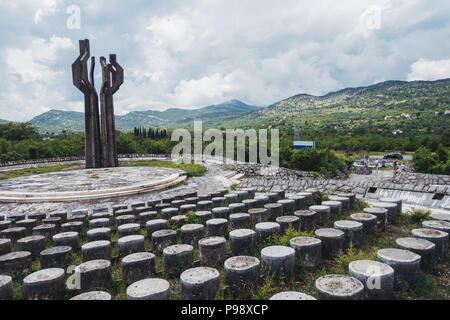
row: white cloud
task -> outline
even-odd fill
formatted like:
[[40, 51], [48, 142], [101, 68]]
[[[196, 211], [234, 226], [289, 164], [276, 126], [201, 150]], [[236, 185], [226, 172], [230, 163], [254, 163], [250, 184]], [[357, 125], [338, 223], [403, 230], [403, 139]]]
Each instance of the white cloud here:
[[42, 22], [44, 17], [48, 15], [51, 15], [56, 13], [59, 11], [57, 7], [57, 1], [55, 0], [45, 0], [42, 7], [41, 7], [35, 12], [34, 17], [34, 24], [38, 24]]
[[408, 81], [421, 80], [427, 80], [429, 81], [442, 79], [446, 78], [450, 78], [450, 59], [446, 60], [433, 60], [421, 59], [412, 64], [411, 68], [411, 72], [407, 76]]

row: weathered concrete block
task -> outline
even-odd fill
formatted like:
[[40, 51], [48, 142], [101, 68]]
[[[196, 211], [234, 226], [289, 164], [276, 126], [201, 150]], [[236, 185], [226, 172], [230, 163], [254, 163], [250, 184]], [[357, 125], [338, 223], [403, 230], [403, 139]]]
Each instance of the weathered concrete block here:
[[365, 213], [357, 213], [351, 215], [350, 218], [354, 221], [361, 223], [363, 226], [363, 232], [369, 234], [374, 234], [376, 230], [377, 222], [377, 216], [371, 214]]
[[273, 235], [277, 235], [280, 234], [281, 229], [279, 224], [275, 222], [263, 222], [255, 225], [255, 229], [257, 236], [257, 241], [263, 241], [269, 237]]
[[176, 200], [171, 202], [171, 207], [179, 209], [181, 206], [187, 204], [185, 200]]
[[385, 203], [393, 203], [397, 205], [397, 218], [402, 212], [402, 201], [401, 199], [387, 198], [380, 198], [379, 201]]
[[55, 226], [55, 232], [59, 232], [61, 230], [62, 220], [60, 217], [51, 217], [41, 220], [42, 224], [53, 225]]
[[230, 224], [230, 229], [232, 230], [241, 229], [245, 229], [250, 227], [250, 215], [246, 213], [233, 213], [235, 214], [230, 214], [229, 218]]
[[119, 226], [127, 224], [131, 224], [135, 223], [136, 219], [136, 216], [134, 215], [123, 215], [115, 218], [115, 219], [117, 226]]
[[197, 210], [202, 211], [209, 211], [211, 210], [213, 206], [213, 202], [209, 200], [203, 200], [205, 201], [201, 201], [197, 202]]
[[182, 300], [213, 300], [215, 297], [220, 285], [220, 274], [218, 270], [212, 268], [206, 267], [197, 267], [185, 271], [180, 275], [181, 295]]
[[170, 292], [169, 291], [170, 287], [170, 283], [163, 279], [153, 278], [149, 278], [138, 281], [132, 284], [128, 287], [126, 292], [128, 300], [169, 300], [170, 296]]
[[322, 256], [327, 258], [332, 257], [338, 256], [344, 248], [345, 237], [345, 233], [343, 231], [331, 228], [323, 228], [321, 229], [317, 229], [315, 232], [316, 237], [322, 241]]
[[129, 224], [125, 224], [121, 225], [117, 228], [118, 237], [120, 238], [125, 237], [131, 235], [139, 235], [140, 233], [140, 224], [130, 223]]
[[388, 265], [377, 261], [365, 260], [357, 260], [359, 261], [354, 261], [349, 264], [349, 274], [360, 281], [364, 285], [366, 297], [371, 300], [388, 300], [392, 299], [394, 286], [394, 269]]
[[165, 208], [161, 210], [161, 217], [164, 219], [169, 219], [179, 214], [179, 209], [177, 208], [168, 207], [170, 208]]
[[126, 256], [123, 258], [121, 263], [122, 269], [122, 277], [124, 282], [128, 285], [140, 280], [153, 277], [155, 273], [155, 255], [151, 253], [147, 252], [138, 252]]
[[50, 217], [59, 217], [61, 220], [61, 224], [65, 223], [67, 220], [68, 216], [68, 212], [66, 211], [60, 211], [56, 212], [50, 213]]
[[201, 262], [205, 265], [210, 266], [216, 266], [220, 265], [224, 261], [226, 253], [226, 239], [222, 237], [208, 237], [200, 240], [198, 244], [198, 248]]
[[267, 221], [266, 220], [266, 218], [268, 215], [269, 210], [265, 208], [253, 208], [248, 210], [248, 214], [250, 215], [250, 224], [253, 226], [261, 222]]
[[337, 201], [342, 203], [342, 210], [350, 210], [351, 206], [351, 202], [350, 198], [346, 197], [339, 196], [333, 195], [331, 196], [329, 196], [329, 200], [332, 201]]
[[212, 212], [210, 211], [196, 211], [195, 214], [196, 217], [200, 218], [203, 224], [206, 224], [206, 221], [212, 218]]
[[305, 196], [295, 195], [290, 197], [289, 198], [289, 199], [294, 200], [295, 204], [295, 210], [293, 211], [303, 210], [307, 208], [307, 203], [306, 205], [307, 200]]
[[293, 230], [298, 231], [300, 230], [300, 220], [299, 218], [295, 216], [290, 216], [287, 215], [283, 216], [276, 218], [276, 222], [280, 225], [280, 232], [283, 233], [291, 226], [292, 226]]
[[226, 198], [224, 197], [215, 197], [211, 199], [212, 203], [212, 207], [216, 208], [217, 207], [224, 207], [226, 202]]
[[344, 193], [340, 192], [342, 193], [336, 193], [336, 196], [342, 197], [349, 198], [350, 202], [350, 208], [354, 208], [353, 207], [356, 201], [356, 194], [352, 193]]
[[445, 232], [449, 234], [450, 236], [450, 222], [435, 220], [430, 220], [428, 221], [423, 221], [422, 223], [422, 227], [426, 229], [433, 229]]
[[387, 210], [388, 212], [388, 223], [395, 223], [397, 222], [398, 214], [398, 205], [395, 203], [388, 203], [378, 202], [373, 204], [373, 207], [379, 208], [383, 208]]
[[13, 294], [12, 283], [12, 279], [10, 276], [4, 275], [0, 275], [0, 300], [12, 300]]
[[131, 254], [145, 251], [145, 240], [143, 235], [130, 235], [128, 236], [122, 237], [118, 239], [118, 245], [119, 255], [120, 257], [124, 257]]
[[165, 248], [163, 251], [164, 261], [164, 272], [169, 275], [174, 276], [178, 276], [184, 271], [192, 267], [193, 261], [194, 260], [193, 253], [193, 246], [186, 244], [177, 244]]
[[308, 210], [299, 210], [294, 213], [295, 217], [296, 215], [300, 220], [300, 227], [301, 231], [310, 231], [314, 229], [315, 229], [319, 222], [319, 215], [317, 212]]
[[[304, 196], [306, 201], [305, 202], [306, 206], [309, 206], [313, 204], [313, 193], [309, 192], [300, 192], [295, 195], [300, 196]], [[305, 208], [306, 210], [306, 207]]]
[[246, 205], [243, 203], [233, 203], [228, 206], [228, 207], [230, 211], [230, 214], [244, 212], [246, 211]]
[[75, 272], [76, 284], [79, 289], [84, 292], [96, 290], [108, 289], [111, 285], [112, 280], [111, 275], [111, 262], [108, 260], [90, 260], [79, 265], [75, 268]]
[[363, 237], [363, 224], [359, 222], [348, 220], [342, 220], [334, 222], [334, 228], [342, 231], [345, 233], [344, 248], [348, 248], [351, 244], [354, 246], [358, 246], [362, 243]]
[[413, 287], [416, 284], [419, 277], [420, 271], [420, 263], [421, 257], [413, 252], [407, 250], [399, 249], [387, 248], [389, 249], [382, 249], [377, 252], [378, 261], [385, 263], [392, 267], [394, 270], [395, 281], [403, 280]]
[[260, 207], [265, 207], [263, 206], [267, 204], [270, 203], [270, 198], [266, 195], [259, 195], [254, 198], [254, 199], [259, 201], [260, 203]]
[[11, 240], [9, 239], [0, 239], [0, 256], [11, 252]]
[[16, 223], [16, 227], [22, 227], [26, 229], [26, 235], [30, 235], [32, 234], [32, 230], [36, 225], [37, 227], [37, 220], [33, 219], [24, 219], [26, 220], [17, 221]]
[[228, 221], [225, 219], [211, 219], [206, 221], [207, 235], [210, 236], [224, 236], [228, 234]]
[[54, 235], [52, 239], [54, 246], [67, 246], [71, 247], [74, 252], [80, 248], [79, 234], [76, 232], [64, 232]]
[[242, 202], [245, 206], [247, 212], [250, 209], [256, 208], [260, 206], [260, 202], [258, 200], [252, 199], [247, 199], [242, 201]]
[[34, 212], [36, 213], [32, 213], [28, 214], [28, 219], [32, 219], [37, 221], [37, 224], [40, 224], [42, 220], [46, 218], [46, 213], [40, 212]]
[[321, 262], [322, 258], [322, 240], [310, 237], [296, 237], [290, 240], [290, 245], [295, 251], [297, 266], [302, 267], [314, 267], [318, 266]]
[[40, 257], [40, 252], [44, 250], [46, 246], [46, 240], [44, 236], [32, 236], [28, 237], [22, 238], [17, 241], [17, 245], [18, 251], [26, 251], [30, 252], [33, 258], [37, 258]]
[[0, 221], [0, 231], [2, 231], [8, 229], [12, 227], [13, 223], [12, 221]]
[[268, 215], [267, 220], [270, 221], [275, 221], [276, 218], [283, 215], [283, 207], [281, 204], [277, 203], [269, 203], [264, 206], [268, 211]]
[[83, 222], [75, 221], [73, 222], [68, 222], [61, 225], [61, 232], [76, 232], [81, 234], [83, 230]]
[[225, 274], [225, 281], [230, 288], [233, 292], [242, 293], [249, 293], [257, 286], [259, 282], [260, 268], [260, 261], [256, 257], [246, 256], [236, 256], [230, 258], [226, 260], [224, 264]]
[[197, 202], [201, 200], [197, 197], [188, 197], [184, 199], [186, 205], [187, 204], [192, 204], [196, 205]]
[[256, 232], [250, 229], [238, 229], [230, 232], [229, 234], [230, 248], [233, 254], [237, 256], [239, 255], [243, 255], [251, 253], [255, 249], [256, 239]]
[[310, 211], [314, 211], [318, 213], [319, 217], [319, 222], [322, 226], [323, 225], [329, 221], [330, 221], [331, 217], [331, 210], [329, 206], [319, 205], [313, 205], [315, 206], [310, 206], [309, 209]]
[[72, 264], [72, 248], [68, 246], [58, 246], [43, 250], [40, 254], [40, 260], [41, 268], [66, 268]]
[[317, 299], [311, 296], [300, 292], [288, 291], [286, 292], [281, 292], [276, 294], [272, 296], [269, 300], [317, 300]]
[[106, 218], [101, 218], [99, 219], [94, 219], [89, 221], [89, 228], [91, 229], [98, 228], [102, 228], [109, 227], [110, 225], [110, 220]]
[[290, 247], [282, 246], [269, 246], [271, 247], [266, 247], [261, 250], [261, 267], [262, 271], [266, 276], [270, 276], [277, 280], [283, 280], [289, 282], [292, 278], [294, 274], [295, 262], [295, 250]]
[[283, 209], [283, 215], [286, 215], [293, 214], [295, 210], [295, 200], [289, 199], [281, 199], [283, 200], [278, 200], [277, 203], [282, 205]]
[[111, 258], [111, 245], [110, 241], [102, 240], [100, 241], [89, 242], [85, 243], [81, 248], [82, 256], [83, 263], [84, 262], [92, 260], [110, 260]]
[[110, 241], [111, 239], [111, 229], [109, 228], [96, 228], [90, 230], [86, 232], [88, 242], [101, 241], [101, 240]]
[[[211, 210], [212, 214], [212, 217], [217, 218], [228, 219], [231, 212], [230, 208], [226, 207], [216, 207], [218, 208], [214, 208]], [[205, 211], [208, 212], [210, 212], [209, 211]]]
[[270, 193], [266, 193], [265, 195], [269, 197], [270, 203], [276, 203], [277, 201], [282, 199], [278, 193], [272, 192]]
[[64, 300], [65, 290], [65, 270], [61, 268], [49, 268], [47, 269], [40, 270], [31, 274], [24, 278], [23, 283], [23, 287], [24, 299], [29, 300], [39, 300], [43, 299], [60, 300]]
[[154, 209], [159, 213], [157, 214], [161, 214], [163, 209], [168, 208], [170, 208], [170, 203], [159, 203], [161, 204], [156, 204]]
[[12, 228], [6, 229], [0, 232], [0, 238], [6, 239], [10, 239], [13, 244], [17, 243], [18, 240], [27, 236], [27, 233], [26, 228], [22, 227], [15, 227], [17, 228]]
[[152, 233], [156, 231], [167, 229], [168, 225], [167, 224], [167, 220], [165, 219], [154, 219], [156, 220], [151, 220], [146, 223], [147, 236], [151, 237]]
[[147, 212], [143, 212], [138, 215], [139, 223], [141, 227], [146, 227], [146, 223], [149, 221], [157, 218], [157, 212], [155, 211], [145, 211]]
[[340, 275], [326, 275], [316, 280], [316, 292], [318, 300], [362, 300], [364, 295], [364, 285], [357, 279], [353, 277], [346, 276]]
[[333, 220], [337, 219], [341, 216], [342, 212], [342, 203], [338, 201], [322, 201], [321, 204], [322, 205], [330, 207], [330, 219]]
[[173, 245], [177, 243], [177, 235], [176, 231], [169, 229], [166, 229], [162, 230], [156, 231], [151, 234], [152, 240], [153, 250], [160, 251], [158, 252], [163, 252], [163, 249], [169, 246]]
[[421, 256], [420, 264], [422, 269], [428, 271], [433, 271], [435, 264], [437, 256], [436, 245], [432, 242], [425, 239], [417, 238], [408, 237], [396, 239], [396, 243], [399, 248], [410, 251], [417, 254]]
[[387, 225], [388, 219], [388, 210], [384, 208], [379, 208], [374, 207], [370, 208], [364, 208], [363, 211], [364, 213], [371, 214], [377, 216], [377, 226], [382, 229], [384, 230]]
[[68, 300], [90, 301], [92, 301], [96, 300], [101, 301], [107, 301], [112, 300], [112, 298], [110, 294], [106, 292], [102, 291], [89, 291], [91, 292], [86, 292], [71, 298], [71, 299]]
[[226, 194], [224, 197], [226, 200], [227, 205], [234, 203], [237, 203], [238, 201], [238, 195], [233, 193], [231, 194]]
[[32, 234], [35, 235], [41, 235], [46, 237], [47, 241], [50, 241], [52, 237], [52, 236], [56, 234], [57, 233], [57, 229], [55, 225], [51, 224], [43, 224], [33, 228]]
[[448, 250], [449, 234], [445, 232], [439, 230], [431, 229], [413, 229], [411, 232], [413, 237], [424, 239], [434, 243], [436, 246], [436, 252], [439, 257], [444, 257], [448, 255]]
[[[189, 212], [195, 212], [197, 209], [197, 205], [195, 204], [185, 204], [187, 205], [182, 205], [179, 210], [180, 214], [185, 214]], [[205, 211], [200, 209], [197, 211]], [[208, 211], [207, 209], [206, 211]]]
[[32, 257], [30, 252], [26, 251], [17, 251], [9, 253], [0, 256], [0, 274], [4, 275], [15, 276], [24, 273], [28, 272], [31, 268]]
[[243, 190], [239, 190], [241, 191], [235, 191], [234, 193], [238, 195], [238, 201], [241, 202], [244, 200], [248, 199], [250, 198], [249, 193], [250, 192]]
[[181, 239], [183, 244], [188, 244], [197, 247], [198, 243], [198, 242], [204, 235], [204, 226], [201, 224], [186, 224], [181, 227]]

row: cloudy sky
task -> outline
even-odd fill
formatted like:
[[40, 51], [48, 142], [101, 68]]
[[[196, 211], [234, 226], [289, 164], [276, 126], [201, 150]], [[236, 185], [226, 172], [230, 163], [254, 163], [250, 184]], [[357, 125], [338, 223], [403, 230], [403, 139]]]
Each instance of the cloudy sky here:
[[[51, 109], [83, 111], [82, 95], [72, 84], [71, 65], [78, 55], [78, 39], [90, 38], [91, 53], [97, 57], [116, 52], [120, 64], [125, 68], [125, 82], [115, 97], [116, 114], [123, 114], [130, 111], [151, 109], [162, 110], [170, 107], [195, 108], [234, 99], [257, 105], [268, 105], [298, 93], [307, 93], [319, 95], [346, 87], [367, 85], [386, 80], [432, 80], [450, 77], [450, 1], [436, 0], [219, 0], [129, 0], [125, 1], [111, 0], [0, 0], [0, 119], [24, 121]], [[100, 88], [100, 68], [96, 67], [97, 87]], [[77, 11], [81, 12], [79, 29], [77, 23]]]

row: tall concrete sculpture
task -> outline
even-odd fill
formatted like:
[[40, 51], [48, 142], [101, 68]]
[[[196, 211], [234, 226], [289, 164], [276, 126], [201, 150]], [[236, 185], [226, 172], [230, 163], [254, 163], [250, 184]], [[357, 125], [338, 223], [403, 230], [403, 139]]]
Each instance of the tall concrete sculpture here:
[[118, 163], [116, 141], [116, 136], [114, 116], [113, 95], [120, 87], [124, 80], [124, 69], [117, 63], [115, 54], [110, 55], [110, 63], [106, 65], [106, 60], [103, 56], [100, 59], [102, 70], [102, 85], [100, 93], [101, 121], [101, 128], [100, 122], [98, 101], [99, 97], [95, 87], [94, 79], [95, 57], [91, 58], [90, 70], [88, 75], [87, 62], [90, 56], [89, 40], [86, 39], [79, 42], [80, 48], [80, 55], [72, 65], [73, 83], [84, 95], [85, 109], [85, 150], [86, 168], [117, 167]]

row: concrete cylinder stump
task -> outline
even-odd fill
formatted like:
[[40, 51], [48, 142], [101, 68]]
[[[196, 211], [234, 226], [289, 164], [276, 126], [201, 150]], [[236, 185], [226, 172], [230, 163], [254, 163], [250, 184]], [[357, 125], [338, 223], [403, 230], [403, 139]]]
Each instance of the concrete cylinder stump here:
[[39, 258], [40, 256], [40, 252], [44, 250], [46, 246], [46, 238], [43, 236], [30, 236], [18, 240], [17, 243], [17, 247], [18, 251], [26, 251], [30, 252], [33, 258]]
[[302, 196], [305, 197], [305, 205], [306, 205], [304, 209], [308, 206], [312, 205], [313, 203], [313, 193], [309, 192], [300, 192], [295, 194], [298, 196]]
[[260, 202], [258, 200], [252, 199], [247, 199], [242, 201], [242, 202], [245, 206], [247, 212], [250, 209], [256, 208], [260, 206]]
[[318, 300], [362, 300], [364, 296], [364, 286], [361, 281], [353, 277], [346, 276], [342, 275], [328, 275], [318, 278], [315, 283], [316, 289], [316, 296]]
[[184, 271], [191, 268], [193, 264], [194, 259], [193, 254], [193, 246], [186, 244], [177, 244], [165, 248], [163, 251], [164, 261], [164, 272], [171, 276], [178, 276]]
[[300, 220], [298, 217], [294, 216], [289, 216], [285, 215], [287, 216], [283, 216], [276, 218], [276, 222], [280, 225], [280, 232], [283, 233], [290, 227], [295, 231], [299, 231], [300, 229]]
[[53, 225], [54, 225], [56, 230], [55, 232], [59, 232], [61, 228], [62, 223], [62, 219], [58, 217], [50, 217], [45, 219], [44, 218], [41, 222], [42, 224]]
[[295, 264], [295, 250], [290, 247], [282, 246], [269, 246], [271, 247], [266, 247], [261, 250], [261, 268], [263, 273], [267, 276], [272, 277], [277, 280], [283, 280], [289, 282], [292, 278], [294, 274]]
[[119, 257], [124, 257], [131, 254], [145, 251], [145, 239], [143, 235], [131, 235], [123, 237], [122, 237], [118, 239], [118, 245]]
[[68, 221], [66, 222], [82, 222], [84, 226], [85, 222], [86, 224], [87, 219], [87, 215], [75, 215], [77, 216], [72, 216], [66, 220]]
[[225, 205], [226, 201], [225, 197], [215, 197], [211, 199], [212, 203], [212, 207], [214, 208], [219, 207], [223, 207]]
[[0, 256], [11, 252], [11, 240], [9, 239], [0, 239]]
[[200, 218], [202, 223], [205, 224], [206, 224], [206, 221], [212, 218], [212, 212], [210, 211], [196, 211], [195, 214], [196, 217]]
[[24, 278], [23, 283], [23, 289], [24, 299], [29, 300], [40, 300], [44, 299], [57, 300], [63, 300], [65, 293], [65, 270], [61, 268], [49, 268], [47, 269], [40, 270], [31, 274]]
[[306, 201], [307, 201], [305, 196], [295, 195], [288, 198], [295, 201], [295, 211], [302, 210], [306, 209], [307, 207]]
[[178, 225], [183, 224], [185, 223], [188, 218], [187, 215], [175, 215], [177, 216], [173, 216], [170, 220], [170, 222]]
[[322, 225], [328, 222], [331, 218], [331, 209], [329, 206], [319, 205], [313, 205], [315, 206], [310, 206], [309, 209], [310, 211], [314, 211], [318, 213], [319, 217], [319, 223]]
[[141, 227], [146, 227], [146, 223], [149, 221], [157, 218], [157, 212], [155, 211], [147, 211], [139, 214], [138, 217], [139, 223]]
[[273, 235], [277, 235], [280, 234], [281, 229], [279, 224], [275, 222], [263, 222], [255, 225], [255, 229], [257, 236], [257, 241], [263, 241], [267, 239], [269, 237]]
[[394, 225], [397, 221], [398, 215], [398, 205], [395, 203], [389, 203], [378, 202], [373, 204], [373, 206], [377, 208], [383, 208], [387, 210], [388, 212], [388, 223], [394, 223]]
[[65, 223], [67, 220], [68, 216], [68, 212], [66, 211], [58, 211], [60, 212], [56, 212], [50, 213], [50, 217], [59, 217], [61, 220], [61, 224]]
[[24, 213], [11, 213], [9, 216], [9, 220], [13, 222], [14, 223], [18, 221], [20, 221], [26, 219], [26, 214]]
[[111, 229], [109, 228], [95, 228], [95, 229], [88, 230], [86, 234], [88, 243], [89, 242], [99, 241], [101, 240], [110, 241], [111, 239]]
[[353, 247], [360, 246], [362, 242], [363, 238], [363, 224], [359, 222], [350, 220], [341, 220], [334, 222], [334, 228], [343, 231], [345, 234], [344, 244], [344, 248], [349, 248], [351, 243]]
[[45, 236], [46, 240], [49, 241], [51, 240], [52, 236], [56, 234], [57, 233], [57, 229], [55, 225], [51, 224], [43, 224], [33, 228], [32, 234], [35, 235], [40, 235]]
[[208, 266], [217, 266], [223, 263], [226, 255], [226, 239], [222, 237], [208, 237], [200, 240], [198, 244], [198, 248], [200, 259], [202, 264]]
[[28, 214], [28, 219], [32, 219], [37, 221], [37, 224], [40, 224], [42, 220], [46, 218], [46, 213], [36, 212], [34, 213]]
[[389, 300], [393, 298], [394, 282], [394, 269], [388, 265], [377, 261], [365, 260], [358, 260], [350, 263], [349, 266], [349, 274], [360, 281], [364, 285], [365, 293], [365, 297], [370, 300]]
[[14, 252], [8, 253], [7, 254], [0, 256], [0, 274], [3, 275], [15, 276], [31, 270], [31, 266], [32, 258], [31, 253], [27, 251], [18, 251]]
[[420, 255], [421, 259], [420, 264], [422, 269], [426, 271], [433, 271], [437, 257], [436, 246], [434, 243], [424, 239], [418, 238], [408, 237], [400, 238], [396, 239], [396, 244], [398, 248], [410, 251], [419, 255]]
[[75, 268], [75, 272], [76, 284], [81, 291], [84, 292], [96, 290], [108, 289], [111, 285], [112, 280], [111, 275], [111, 262], [108, 260], [90, 260], [79, 265]]
[[256, 232], [250, 229], [239, 229], [235, 230], [232, 230], [229, 234], [230, 248], [232, 253], [237, 256], [242, 255], [248, 254], [255, 249], [256, 239]]
[[284, 199], [286, 196], [286, 191], [284, 190], [279, 190], [281, 191], [276, 191], [278, 194], [280, 199]]
[[41, 268], [66, 268], [72, 264], [72, 248], [68, 246], [58, 246], [43, 250], [40, 254], [40, 260]]
[[140, 233], [140, 224], [130, 223], [129, 224], [125, 224], [121, 225], [117, 228], [118, 237], [120, 238], [125, 237], [131, 235], [139, 235]]
[[12, 278], [9, 276], [4, 275], [0, 275], [0, 300], [12, 300], [13, 295], [12, 282]]
[[383, 230], [386, 228], [388, 221], [388, 210], [383, 208], [379, 208], [374, 207], [370, 208], [364, 208], [363, 211], [364, 213], [369, 214], [375, 215], [377, 218], [377, 227]]
[[343, 231], [331, 228], [324, 228], [320, 229], [317, 229], [315, 232], [316, 237], [322, 241], [322, 256], [327, 258], [334, 257], [338, 256], [344, 248], [345, 237], [345, 233]]
[[205, 201], [201, 201], [197, 202], [197, 210], [202, 211], [209, 211], [211, 210], [213, 206], [213, 202], [210, 200], [203, 200]]
[[265, 207], [263, 206], [265, 205], [269, 203], [270, 203], [270, 198], [266, 195], [259, 195], [254, 198], [254, 199], [259, 201], [261, 203], [261, 207]]
[[245, 212], [246, 210], [246, 205], [243, 203], [232, 203], [234, 204], [230, 204], [228, 207], [230, 211], [230, 214], [242, 212]]
[[278, 200], [277, 203], [282, 205], [283, 209], [283, 215], [286, 215], [293, 214], [295, 210], [295, 200], [289, 199], [284, 199], [282, 200]]
[[444, 257], [448, 255], [448, 250], [449, 234], [445, 232], [439, 230], [431, 229], [412, 229], [411, 233], [413, 237], [424, 239], [434, 243], [436, 246], [436, 252], [439, 257]]
[[260, 270], [260, 261], [256, 257], [246, 256], [236, 256], [230, 258], [226, 260], [224, 264], [225, 274], [225, 280], [226, 284], [230, 287], [231, 291], [235, 293], [249, 293], [257, 286], [259, 282]]
[[26, 229], [26, 233], [27, 235], [31, 235], [32, 233], [32, 229], [37, 226], [37, 220], [33, 219], [24, 219], [26, 220], [17, 221], [16, 223], [16, 227], [22, 227]]
[[279, 194], [274, 192], [272, 192], [264, 194], [269, 197], [269, 202], [271, 203], [275, 203], [279, 200], [281, 200], [281, 198]]
[[103, 240], [99, 240], [101, 241], [88, 242], [84, 244], [81, 248], [82, 257], [82, 261], [84, 262], [92, 260], [110, 260], [111, 258], [111, 245], [110, 241]]
[[220, 236], [225, 237], [228, 233], [228, 220], [224, 219], [211, 219], [206, 221], [207, 235], [210, 236]]
[[53, 236], [52, 241], [54, 246], [67, 246], [71, 247], [73, 251], [77, 251], [80, 247], [79, 234], [76, 232], [62, 232], [64, 233], [60, 233]]
[[[228, 218], [229, 216], [231, 211], [230, 208], [226, 207], [216, 207], [218, 208], [213, 208], [211, 212], [212, 212], [212, 217], [217, 218], [229, 219]], [[208, 210], [207, 212], [209, 212]]]
[[165, 208], [161, 210], [161, 217], [164, 219], [169, 219], [179, 214], [179, 210], [180, 209], [176, 208], [168, 207], [170, 208]]
[[73, 222], [68, 222], [61, 225], [61, 232], [76, 232], [81, 234], [83, 230], [83, 222], [75, 221]]
[[88, 209], [75, 209], [77, 210], [72, 210], [71, 213], [72, 216], [81, 215], [85, 215], [87, 216], [89, 212], [88, 213]]
[[311, 296], [300, 292], [291, 291], [287, 291], [285, 292], [281, 292], [276, 294], [272, 296], [269, 300], [288, 300], [292, 301], [297, 300], [317, 300], [317, 299]]
[[188, 244], [193, 246], [196, 247], [198, 246], [198, 241], [203, 238], [204, 234], [204, 225], [200, 224], [186, 224], [181, 227], [181, 239], [183, 244]]
[[98, 228], [109, 227], [110, 225], [110, 220], [106, 218], [102, 218], [98, 219], [94, 219], [89, 221], [89, 228], [91, 229]]
[[264, 206], [268, 211], [268, 216], [266, 220], [269, 221], [275, 221], [276, 218], [283, 215], [283, 207], [281, 204], [277, 203], [269, 203]]
[[121, 209], [123, 210], [118, 210], [114, 212], [114, 215], [116, 218], [121, 216], [128, 215], [134, 215], [136, 214], [134, 210], [135, 209]]
[[342, 203], [342, 211], [347, 210], [347, 211], [350, 210], [351, 206], [351, 203], [350, 198], [346, 197], [337, 196], [335, 195], [331, 195], [333, 196], [329, 196], [329, 201], [337, 201]]
[[296, 262], [297, 267], [304, 267], [309, 268], [316, 267], [321, 264], [322, 258], [322, 240], [310, 237], [295, 237], [290, 240], [290, 246], [295, 250]]
[[401, 199], [387, 198], [380, 198], [379, 201], [383, 203], [393, 203], [397, 205], [397, 218], [402, 212], [402, 201]]
[[171, 207], [179, 209], [181, 206], [182, 205], [187, 204], [185, 200], [176, 200], [171, 202]]
[[159, 203], [161, 204], [156, 204], [154, 209], [159, 213], [157, 214], [161, 214], [163, 209], [168, 208], [170, 208], [170, 203]]
[[255, 198], [256, 188], [250, 187], [246, 188], [243, 188], [242, 191], [247, 191], [248, 193], [249, 198], [251, 199]]
[[300, 230], [303, 231], [310, 231], [314, 229], [315, 229], [318, 224], [319, 220], [319, 216], [317, 212], [308, 210], [299, 210], [294, 213], [295, 217], [296, 215], [300, 220]]
[[106, 292], [102, 291], [92, 291], [84, 293], [83, 293], [74, 297], [68, 300], [88, 301], [96, 301], [94, 300], [101, 301], [107, 301], [112, 300], [112, 298], [110, 294]]
[[154, 278], [149, 278], [138, 281], [130, 285], [126, 290], [127, 300], [169, 300], [170, 296], [170, 292], [169, 291], [170, 287], [170, 283], [164, 279]]
[[[195, 212], [197, 209], [197, 205], [195, 204], [188, 204], [180, 206], [179, 210], [180, 214], [185, 214], [189, 212]], [[204, 211], [202, 210], [198, 209], [200, 210], [198, 211]], [[208, 211], [207, 209], [206, 211]]]
[[248, 191], [242, 190], [238, 191], [233, 192], [238, 195], [238, 201], [241, 202], [244, 200], [251, 198], [249, 196], [249, 195]]
[[250, 215], [246, 213], [233, 213], [235, 214], [230, 214], [229, 218], [230, 224], [230, 229], [232, 230], [241, 229], [245, 229], [250, 227]]
[[159, 252], [163, 252], [164, 248], [173, 245], [177, 243], [177, 232], [173, 230], [169, 229], [163, 229], [165, 230], [161, 230], [153, 232], [151, 236], [152, 240], [153, 250], [155, 250]]
[[167, 229], [168, 225], [168, 221], [165, 219], [154, 219], [156, 220], [151, 220], [146, 223], [147, 236], [151, 237], [152, 233], [156, 231]]
[[182, 300], [214, 300], [217, 292], [220, 286], [220, 275], [219, 271], [213, 268], [207, 267], [198, 267], [184, 271], [180, 276], [181, 296]]
[[238, 195], [233, 193], [232, 194], [228, 194], [224, 195], [225, 200], [228, 205], [232, 203], [237, 203], [238, 201]]
[[176, 198], [175, 196], [166, 196], [161, 199], [163, 205], [164, 204], [169, 204], [177, 199]]
[[248, 214], [250, 215], [250, 224], [253, 226], [259, 223], [266, 221], [266, 217], [268, 214], [268, 210], [265, 208], [254, 208], [248, 210]]
[[152, 210], [154, 210], [155, 206], [160, 203], [161, 203], [161, 200], [159, 199], [151, 199], [153, 200], [148, 200], [146, 203], [147, 207]]
[[96, 207], [98, 208], [93, 208], [93, 214], [102, 213], [107, 213], [109, 212], [109, 208], [107, 207]]
[[389, 249], [382, 249], [377, 252], [377, 257], [378, 261], [385, 263], [392, 267], [394, 270], [394, 276], [396, 282], [400, 280], [407, 282], [409, 285], [414, 286], [417, 282], [420, 272], [420, 263], [421, 257], [418, 255], [410, 251], [401, 249], [387, 248]]
[[322, 201], [321, 204], [322, 205], [330, 207], [330, 217], [332, 220], [336, 219], [340, 217], [342, 213], [342, 203], [338, 201]]
[[11, 221], [0, 221], [0, 231], [2, 231], [10, 228], [11, 226], [12, 228], [13, 222]]
[[18, 240], [27, 236], [27, 233], [26, 228], [22, 227], [14, 227], [16, 228], [12, 228], [6, 229], [0, 232], [0, 238], [9, 239], [10, 239], [13, 244], [17, 243]]
[[187, 204], [192, 204], [196, 205], [197, 202], [201, 200], [197, 197], [188, 197], [184, 199], [186, 205]]
[[140, 280], [153, 277], [155, 274], [155, 255], [151, 253], [147, 252], [138, 252], [126, 256], [122, 259], [121, 263], [122, 271], [122, 277], [124, 282], [128, 285]]
[[133, 209], [146, 206], [146, 203], [144, 202], [135, 202], [130, 204], [130, 208]]
[[352, 214], [350, 217], [353, 221], [361, 223], [363, 226], [363, 232], [367, 234], [374, 234], [376, 230], [377, 222], [377, 218], [375, 215], [364, 213], [355, 213], [357, 214]]
[[130, 224], [135, 223], [136, 219], [136, 216], [134, 215], [123, 215], [115, 218], [115, 219], [117, 226], [120, 226], [126, 224]]
[[430, 218], [434, 220], [450, 222], [450, 215], [445, 213], [432, 213], [430, 216]]
[[448, 233], [450, 236], [450, 222], [435, 220], [430, 220], [428, 221], [423, 221], [422, 223], [422, 227], [426, 229], [432, 229], [442, 231]]
[[112, 211], [115, 216], [115, 214], [116, 212], [120, 210], [126, 210], [128, 207], [128, 205], [124, 204], [120, 204], [116, 205], [113, 205], [112, 207]]

